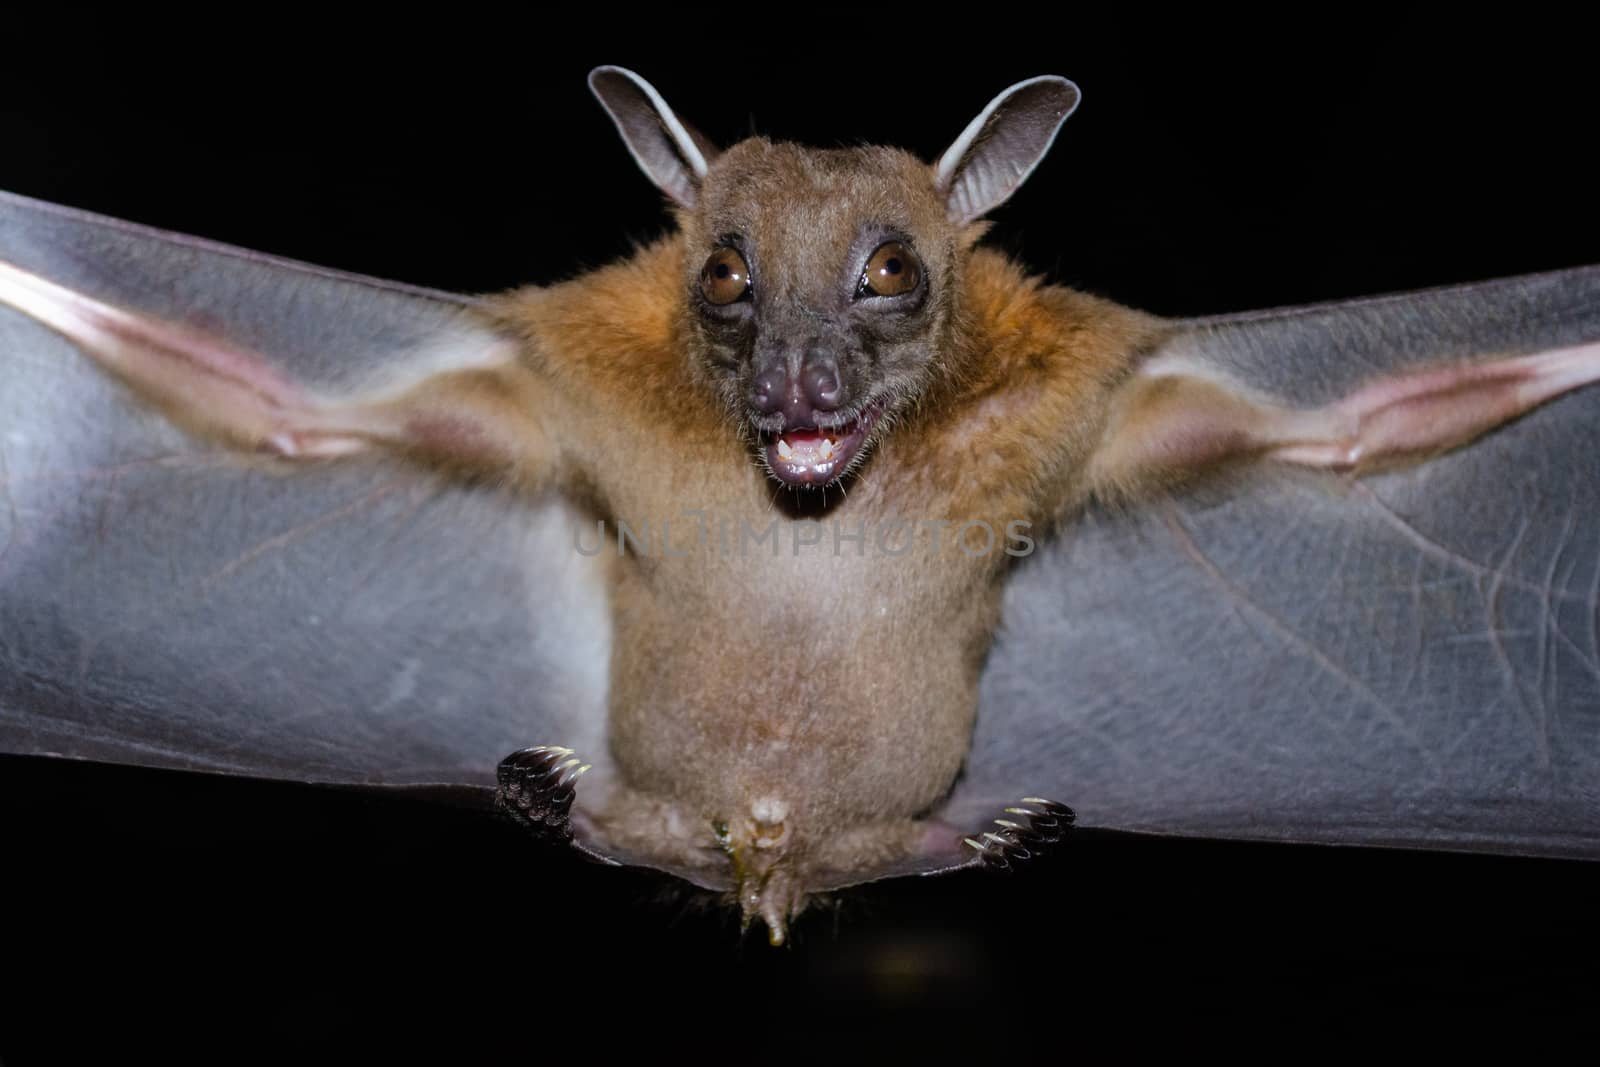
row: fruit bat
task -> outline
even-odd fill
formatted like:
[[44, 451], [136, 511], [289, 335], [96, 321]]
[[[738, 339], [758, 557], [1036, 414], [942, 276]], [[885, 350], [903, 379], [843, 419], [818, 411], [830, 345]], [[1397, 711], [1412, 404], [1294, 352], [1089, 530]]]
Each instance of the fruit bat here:
[[[1195, 321], [1162, 321], [1032, 281], [975, 242], [979, 218], [1025, 179], [1076, 102], [1069, 82], [1038, 78], [1000, 94], [930, 168], [893, 152], [815, 153], [752, 141], [718, 153], [635, 75], [602, 69], [593, 83], [638, 162], [677, 205], [681, 235], [561, 287], [477, 302], [335, 275], [8, 198], [1, 232], [6, 372], [3, 743], [6, 749], [370, 786], [450, 783], [487, 790], [495, 762], [534, 739], [578, 750], [594, 767], [573, 792], [570, 757], [547, 748], [509, 764], [501, 802], [537, 797], [545, 829], [600, 856], [659, 866], [739, 897], [778, 934], [809, 892], [896, 873], [1011, 862], [1060, 830], [1061, 811], [1023, 796], [1069, 801], [1088, 825], [1194, 834], [1593, 854], [1595, 669], [1592, 430], [1594, 365], [1596, 271], [1577, 271], [1333, 307]], [[729, 517], [717, 505], [760, 488], [763, 511]], [[650, 356], [693, 352], [702, 358], [665, 375]]]

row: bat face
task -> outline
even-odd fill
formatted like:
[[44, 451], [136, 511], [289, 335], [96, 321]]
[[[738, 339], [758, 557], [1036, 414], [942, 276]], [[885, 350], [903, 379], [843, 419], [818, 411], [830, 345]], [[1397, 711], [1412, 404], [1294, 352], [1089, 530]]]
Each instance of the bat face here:
[[745, 429], [765, 470], [792, 489], [828, 486], [861, 466], [893, 419], [921, 396], [951, 340], [951, 295], [957, 288], [955, 262], [960, 228], [950, 222], [929, 168], [907, 152], [881, 148], [820, 150], [750, 138], [719, 156], [706, 176], [694, 209], [682, 217], [692, 270], [688, 285], [702, 362], [736, 422]]

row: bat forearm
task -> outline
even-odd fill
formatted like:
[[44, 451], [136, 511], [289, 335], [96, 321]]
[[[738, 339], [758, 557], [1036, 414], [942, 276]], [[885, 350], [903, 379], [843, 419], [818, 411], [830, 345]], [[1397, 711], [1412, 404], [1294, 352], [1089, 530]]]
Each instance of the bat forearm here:
[[1368, 469], [1439, 453], [1468, 443], [1484, 433], [1564, 393], [1600, 379], [1600, 341], [1475, 364], [1441, 366], [1375, 382], [1327, 408], [1312, 413], [1302, 431], [1292, 419], [1264, 428], [1273, 438], [1268, 455], [1280, 461], [1339, 469]]
[[208, 335], [105, 304], [8, 263], [0, 262], [0, 303], [7, 304], [67, 338], [106, 369], [188, 428], [226, 439], [234, 445], [298, 455], [343, 450], [331, 436], [314, 428], [314, 405], [299, 389], [260, 359]]
[[207, 332], [106, 304], [0, 260], [0, 300], [67, 338], [146, 401], [185, 429], [245, 451], [264, 452], [295, 460], [330, 458], [382, 448], [466, 473], [508, 475], [520, 480], [537, 479], [549, 464], [547, 440], [536, 419], [537, 385], [509, 351], [498, 353], [501, 362], [431, 375], [391, 397], [331, 400], [313, 396], [259, 355]]
[[1254, 458], [1341, 471], [1364, 472], [1411, 462], [1454, 449], [1568, 391], [1600, 380], [1600, 342], [1494, 360], [1441, 365], [1379, 379], [1332, 403], [1317, 408], [1291, 409], [1244, 389], [1180, 358], [1153, 361], [1123, 387], [1116, 399], [1108, 430], [1091, 464], [1091, 483], [1100, 494], [1128, 497], [1188, 479], [1225, 463]]

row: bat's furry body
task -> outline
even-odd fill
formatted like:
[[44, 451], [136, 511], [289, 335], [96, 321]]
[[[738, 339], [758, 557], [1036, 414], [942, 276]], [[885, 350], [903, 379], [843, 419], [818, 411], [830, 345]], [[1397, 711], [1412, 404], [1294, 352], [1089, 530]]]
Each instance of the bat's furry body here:
[[[526, 497], [556, 488], [584, 512], [608, 597], [613, 634], [602, 770], [578, 790], [579, 842], [601, 855], [671, 869], [707, 886], [735, 890], [747, 917], [762, 916], [777, 937], [811, 890], [958, 863], [972, 805], [940, 809], [970, 750], [980, 677], [1016, 552], [1097, 499], [1119, 509], [1243, 460], [1362, 471], [1446, 451], [1600, 374], [1596, 346], [1559, 330], [1535, 344], [1472, 349], [1494, 361], [1378, 363], [1384, 374], [1319, 391], [1279, 386], [1267, 361], [1209, 349], [1203, 332], [1031, 279], [1003, 256], [977, 246], [981, 216], [1025, 177], [1071, 108], [1057, 78], [1023, 82], [995, 100], [934, 168], [891, 149], [810, 150], [751, 139], [718, 156], [634, 76], [610, 69], [598, 88], [643, 168], [678, 205], [679, 231], [626, 260], [562, 284], [423, 315], [448, 342], [378, 382], [276, 367], [266, 343], [163, 320], [158, 297], [132, 311], [17, 266], [0, 263], [0, 297], [69, 338], [178, 424], [232, 446], [357, 466], [381, 450]], [[870, 427], [847, 475], [800, 489], [773, 481], [773, 440], [832, 426], [830, 411], [787, 422], [749, 409], [762, 366], [793, 392], [822, 361], [847, 395], [835, 411]], [[847, 294], [867, 255], [892, 239], [917, 251], [926, 285], [902, 311], [872, 312]], [[753, 308], [739, 321], [695, 303], [707, 257], [732, 246], [753, 261]], [[1323, 339], [1353, 352], [1367, 340], [1346, 321]], [[556, 734], [522, 740], [581, 745], [597, 739]], [[1021, 776], [1010, 796], [1051, 791]], [[1532, 306], [1538, 284], [1502, 298]]]
[[[762, 837], [781, 835], [785, 849], [765, 849], [804, 885], [843, 883], [927, 851], [928, 826], [918, 820], [950, 789], [971, 736], [979, 672], [995, 629], [1005, 566], [1026, 547], [1005, 531], [1043, 535], [1066, 501], [1084, 495], [1088, 456], [1106, 421], [1107, 395], [1163, 329], [1154, 319], [1092, 297], [1036, 283], [994, 251], [972, 251], [964, 266], [962, 291], [948, 296], [954, 320], [940, 383], [900, 418], [871, 461], [871, 474], [800, 503], [752, 461], [749, 438], [705, 385], [682, 296], [690, 239], [680, 236], [564, 286], [510, 296], [495, 307], [550, 390], [540, 407], [546, 438], [562, 443], [551, 463], [605, 518], [609, 556], [622, 526], [650, 540], [613, 568], [616, 640], [611, 677], [611, 748], [628, 784], [597, 816], [601, 837], [617, 852], [688, 871], [715, 885], [728, 878], [713, 824], [727, 824], [727, 847], [744, 854]], [[776, 835], [759, 825], [753, 811], [786, 811]], [[946, 846], [960, 835], [942, 827]]]

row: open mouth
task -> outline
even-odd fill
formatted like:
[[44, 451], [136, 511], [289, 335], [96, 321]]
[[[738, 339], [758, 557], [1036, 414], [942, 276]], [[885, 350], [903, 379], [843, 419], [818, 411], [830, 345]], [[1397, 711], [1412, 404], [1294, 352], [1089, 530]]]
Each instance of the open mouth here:
[[824, 428], [802, 426], [762, 434], [766, 461], [771, 471], [780, 481], [792, 487], [811, 487], [824, 486], [840, 477], [860, 450], [881, 411], [881, 406], [869, 404], [854, 421]]

